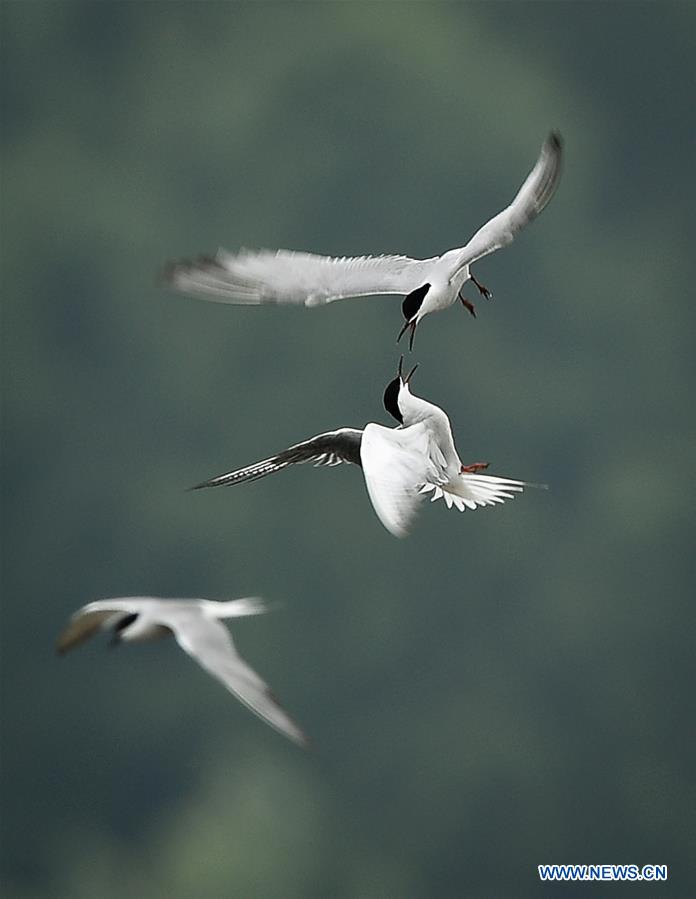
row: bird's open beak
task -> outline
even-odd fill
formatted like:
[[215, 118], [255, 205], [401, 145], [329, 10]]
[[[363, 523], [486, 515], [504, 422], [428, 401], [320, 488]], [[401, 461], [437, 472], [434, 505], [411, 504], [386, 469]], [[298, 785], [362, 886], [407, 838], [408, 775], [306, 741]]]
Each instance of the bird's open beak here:
[[413, 350], [412, 349], [417, 325], [417, 321], [414, 317], [414, 319], [405, 322], [400, 331], [397, 338], [397, 344], [401, 338], [409, 327], [411, 328], [411, 332], [409, 342], [409, 351]]
[[403, 362], [404, 358], [401, 354], [397, 371], [397, 377], [401, 380], [404, 385], [407, 385], [418, 367], [420, 363], [416, 363], [409, 373], [404, 379], [403, 374]]

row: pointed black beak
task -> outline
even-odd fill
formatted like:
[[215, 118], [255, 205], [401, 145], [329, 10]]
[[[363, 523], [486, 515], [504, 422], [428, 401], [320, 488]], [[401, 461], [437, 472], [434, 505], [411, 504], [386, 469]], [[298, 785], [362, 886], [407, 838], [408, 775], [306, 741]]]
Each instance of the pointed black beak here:
[[404, 334], [408, 328], [410, 324], [410, 320], [406, 320], [404, 324], [400, 330], [399, 333], [397, 337], [397, 344], [401, 339]]
[[419, 363], [416, 363], [404, 381], [404, 384], [407, 385], [409, 384], [410, 380], [415, 372], [419, 366]]
[[409, 342], [409, 351], [412, 351], [413, 344], [414, 340], [417, 323], [415, 318], [411, 321], [406, 321], [400, 331], [397, 338], [397, 344], [401, 338], [409, 327], [411, 328], [411, 332]]

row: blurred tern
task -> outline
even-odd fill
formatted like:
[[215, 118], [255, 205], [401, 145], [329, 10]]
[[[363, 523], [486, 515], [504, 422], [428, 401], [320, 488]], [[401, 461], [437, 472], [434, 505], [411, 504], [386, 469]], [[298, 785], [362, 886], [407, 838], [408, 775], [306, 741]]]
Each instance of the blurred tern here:
[[62, 654], [83, 642], [99, 631], [112, 630], [112, 646], [124, 642], [152, 640], [172, 634], [179, 646], [259, 717], [299, 745], [308, 745], [307, 736], [279, 705], [267, 684], [249, 667], [236, 651], [229, 632], [219, 619], [253, 615], [268, 611], [268, 605], [260, 598], [245, 598], [220, 602], [201, 599], [163, 599], [152, 597], [126, 597], [92, 602], [78, 610], [58, 639], [57, 651]]
[[502, 503], [532, 484], [517, 480], [480, 474], [489, 464], [478, 462], [464, 466], [455, 449], [449, 419], [440, 408], [411, 394], [408, 384], [417, 366], [404, 378], [402, 374], [402, 358], [396, 378], [389, 383], [384, 394], [384, 407], [400, 424], [392, 429], [375, 423], [368, 423], [364, 429], [342, 428], [315, 436], [254, 464], [213, 478], [197, 485], [191, 489], [233, 485], [258, 479], [281, 470], [292, 464], [311, 462], [317, 465], [357, 464], [362, 467], [368, 493], [375, 511], [383, 525], [396, 537], [405, 536], [425, 494], [432, 491], [431, 502], [442, 497], [448, 508], [456, 507], [460, 511]]
[[483, 296], [490, 300], [493, 294], [470, 272], [470, 266], [479, 259], [511, 243], [517, 234], [545, 208], [558, 186], [561, 171], [562, 139], [554, 130], [543, 144], [537, 162], [511, 203], [477, 231], [465, 246], [425, 260], [419, 260], [400, 255], [334, 257], [284, 250], [242, 250], [235, 255], [220, 249], [214, 257], [204, 256], [193, 262], [170, 263], [163, 272], [163, 281], [177, 290], [220, 302], [238, 304], [281, 304], [319, 306], [344, 298], [386, 294], [405, 294], [402, 309], [405, 320], [398, 339], [410, 328], [410, 348], [419, 322], [428, 313], [447, 308], [459, 299], [474, 317], [475, 305], [461, 293], [464, 285], [470, 279]]

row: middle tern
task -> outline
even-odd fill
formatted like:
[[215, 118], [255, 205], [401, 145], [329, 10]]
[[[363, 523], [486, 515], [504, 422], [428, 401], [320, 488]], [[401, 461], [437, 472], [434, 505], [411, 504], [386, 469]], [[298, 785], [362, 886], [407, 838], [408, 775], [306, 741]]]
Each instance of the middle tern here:
[[478, 462], [464, 465], [457, 454], [448, 417], [439, 407], [411, 394], [409, 382], [417, 366], [404, 378], [401, 359], [397, 375], [386, 387], [383, 399], [385, 408], [399, 423], [393, 428], [370, 422], [363, 430], [346, 427], [320, 434], [253, 464], [202, 482], [191, 489], [233, 485], [261, 478], [297, 463], [313, 462], [315, 466], [351, 463], [361, 466], [369, 496], [375, 511], [385, 528], [398, 537], [405, 537], [426, 493], [432, 493], [431, 502], [442, 497], [448, 508], [455, 507], [460, 511], [499, 504], [532, 485], [520, 480], [480, 474], [489, 464]]
[[245, 305], [282, 304], [310, 307], [321, 306], [340, 299], [372, 295], [397, 294], [406, 295], [401, 306], [405, 321], [398, 339], [409, 329], [411, 349], [418, 323], [428, 313], [445, 309], [459, 300], [474, 317], [475, 305], [461, 293], [464, 285], [470, 279], [483, 296], [490, 300], [492, 293], [476, 279], [470, 268], [476, 261], [511, 243], [518, 233], [541, 213], [555, 193], [561, 174], [562, 140], [558, 132], [552, 131], [544, 142], [535, 165], [510, 204], [475, 232], [466, 245], [427, 259], [414, 259], [404, 255], [371, 255], [355, 257], [335, 257], [285, 250], [242, 250], [235, 254], [220, 249], [215, 256], [203, 256], [192, 262], [170, 263], [163, 272], [162, 281], [176, 290], [219, 302]]

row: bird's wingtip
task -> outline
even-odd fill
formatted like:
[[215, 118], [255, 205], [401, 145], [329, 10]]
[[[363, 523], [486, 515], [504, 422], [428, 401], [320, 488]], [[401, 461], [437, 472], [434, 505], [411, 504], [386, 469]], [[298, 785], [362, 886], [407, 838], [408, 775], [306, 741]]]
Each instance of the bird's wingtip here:
[[177, 263], [169, 260], [160, 270], [157, 275], [155, 282], [156, 286], [163, 287], [170, 286], [174, 283], [177, 267]]
[[63, 633], [57, 638], [55, 645], [55, 651], [56, 655], [61, 656], [65, 655], [73, 646], [76, 640]]
[[301, 748], [306, 751], [310, 751], [315, 748], [315, 744], [312, 738], [309, 737], [305, 732], [298, 728], [297, 729], [297, 733], [293, 735], [294, 742]]
[[548, 139], [549, 144], [556, 150], [561, 150], [563, 147], [563, 139], [561, 133], [557, 129], [553, 129], [550, 133]]
[[213, 482], [209, 480], [207, 481], [201, 482], [191, 486], [185, 487], [185, 492], [190, 492], [199, 490], [208, 487], [213, 486]]

